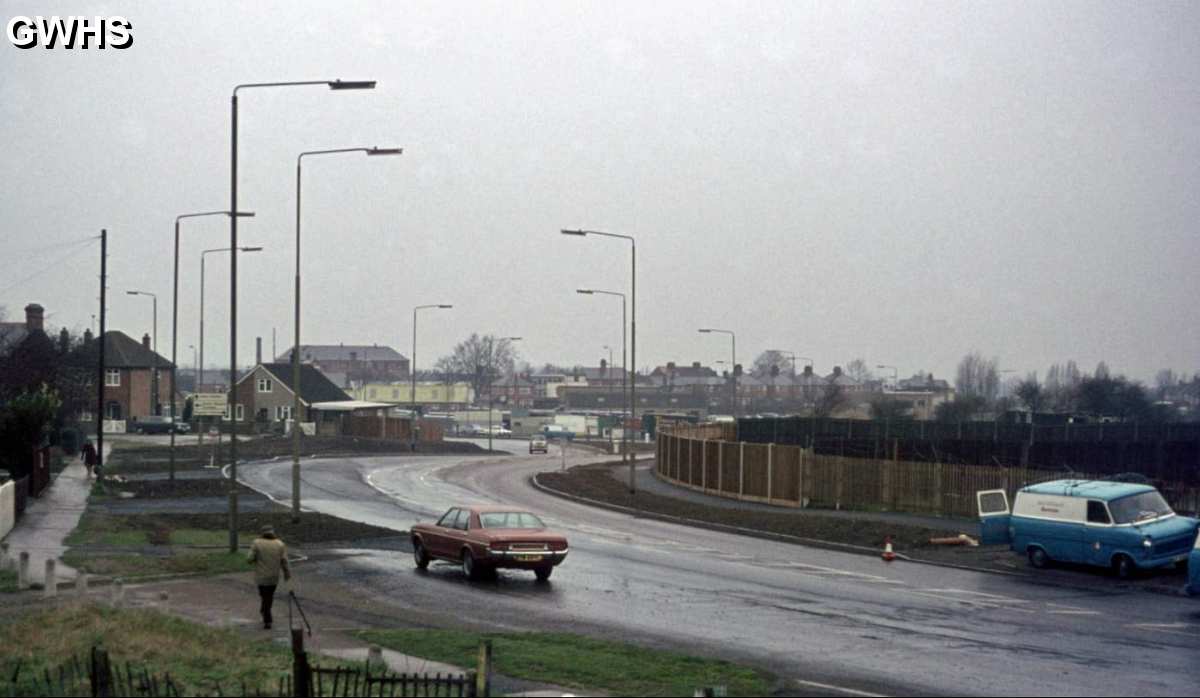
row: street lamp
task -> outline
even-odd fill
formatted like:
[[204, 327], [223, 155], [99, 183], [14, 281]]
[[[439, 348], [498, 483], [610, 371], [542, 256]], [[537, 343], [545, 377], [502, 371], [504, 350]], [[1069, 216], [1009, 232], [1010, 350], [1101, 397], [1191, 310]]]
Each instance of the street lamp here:
[[635, 461], [629, 453], [628, 432], [624, 414], [625, 410], [632, 410], [632, 395], [626, 393], [626, 381], [628, 373], [625, 351], [626, 341], [625, 330], [626, 326], [625, 305], [626, 298], [624, 293], [595, 289], [577, 289], [577, 293], [587, 295], [599, 294], [620, 297], [622, 305], [622, 392], [623, 398], [627, 397], [628, 401], [622, 412], [622, 430], [625, 453], [622, 454], [623, 459], [630, 458], [630, 491], [635, 492]]
[[[580, 236], [594, 235], [627, 240], [631, 243], [631, 274], [630, 343], [630, 363], [633, 368], [629, 389], [630, 397], [630, 420], [636, 424], [636, 378], [637, 374], [636, 363], [636, 241], [632, 236], [620, 234], [589, 230], [575, 230], [563, 229], [559, 232], [565, 235]], [[630, 489], [631, 493], [635, 493], [635, 483], [633, 477], [633, 463], [635, 459], [631, 459], [631, 476]]]
[[737, 397], [736, 350], [736, 336], [734, 332], [729, 330], [710, 328], [703, 328], [698, 330], [701, 333], [717, 333], [730, 335], [731, 339], [731, 354], [730, 371], [733, 402], [732, 401], [733, 412], [733, 416], [736, 420], [738, 413]]
[[[488, 451], [492, 451], [493, 429], [493, 410], [494, 406], [493, 395], [493, 382], [489, 379], [488, 388], [489, 398], [488, 443]], [[523, 337], [506, 337], [501, 340], [510, 342], [521, 341]], [[489, 356], [489, 359], [493, 358]]]
[[[176, 413], [175, 400], [176, 394], [178, 301], [180, 236], [180, 223], [182, 219], [189, 218], [221, 215], [226, 216], [230, 215], [230, 211], [209, 211], [196, 213], [182, 214], [176, 217], [174, 227], [173, 293], [172, 298], [172, 340], [170, 398], [170, 414], [171, 420], [170, 443], [169, 479], [172, 484], [175, 479], [175, 423]], [[254, 217], [254, 212], [238, 212], [236, 217]]]
[[410, 362], [411, 385], [410, 400], [410, 450], [416, 452], [416, 428], [417, 422], [415, 393], [416, 385], [416, 358], [417, 336], [417, 314], [419, 310], [430, 309], [449, 309], [454, 307], [450, 304], [431, 304], [415, 306], [413, 312], [413, 325], [412, 356]]
[[294, 308], [294, 341], [291, 359], [293, 382], [293, 404], [291, 412], [292, 430], [292, 521], [299, 521], [300, 511], [300, 440], [301, 386], [300, 348], [301, 300], [301, 217], [302, 161], [307, 156], [352, 153], [364, 153], [369, 156], [392, 155], [399, 155], [403, 152], [401, 148], [357, 147], [353, 148], [331, 149], [302, 152], [298, 155], [296, 169], [295, 269]]
[[151, 395], [150, 404], [151, 414], [157, 416], [159, 411], [158, 408], [158, 375], [159, 371], [158, 366], [157, 343], [157, 298], [156, 294], [148, 292], [133, 290], [128, 290], [127, 295], [139, 296], [138, 295], [151, 297], [153, 301], [152, 307], [153, 317], [152, 330], [153, 334], [152, 345], [152, 350], [154, 354], [151, 378]]
[[[232, 248], [226, 247], [208, 249], [201, 251], [200, 298], [199, 329], [199, 372], [197, 382], [197, 393], [203, 384], [205, 362], [204, 357], [204, 319], [205, 297], [205, 256], [210, 253], [225, 252]], [[265, 248], [258, 246], [244, 246], [237, 249], [242, 252], [259, 252]]]
[[[230, 388], [228, 398], [231, 430], [230, 439], [229, 540], [229, 552], [236, 552], [238, 544], [237, 521], [237, 415], [236, 411], [237, 345], [237, 257], [238, 244], [237, 227], [238, 216], [230, 216], [231, 279], [230, 344]], [[311, 86], [324, 85], [334, 91], [372, 89], [376, 86], [376, 81], [344, 81], [338, 79], [332, 80], [239, 84], [233, 89], [231, 97], [231, 200], [229, 211], [238, 212], [238, 91], [243, 89], [260, 88]]]

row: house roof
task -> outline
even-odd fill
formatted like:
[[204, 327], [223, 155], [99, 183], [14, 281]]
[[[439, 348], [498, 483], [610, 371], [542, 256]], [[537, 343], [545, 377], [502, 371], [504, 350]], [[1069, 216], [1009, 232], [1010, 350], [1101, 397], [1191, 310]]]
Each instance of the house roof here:
[[[310, 405], [321, 402], [333, 402], [348, 401], [353, 399], [313, 366], [306, 364], [301, 364], [301, 390], [300, 397], [302, 401]], [[290, 392], [295, 392], [292, 380], [293, 375], [291, 363], [265, 363], [242, 376], [238, 381], [239, 385], [255, 373], [259, 367], [263, 368]]]
[[674, 373], [676, 377], [682, 376], [693, 377], [715, 376], [718, 373], [709, 367], [703, 366], [698, 367], [690, 365], [677, 365], [673, 368], [666, 365], [662, 365], [657, 367], [653, 370], [651, 375], [661, 375]]
[[[389, 346], [369, 345], [308, 345], [300, 344], [302, 362], [341, 361], [350, 361], [352, 352], [356, 361], [402, 361], [408, 359]], [[291, 348], [276, 357], [276, 361], [282, 363], [290, 362]]]
[[158, 367], [163, 368], [169, 368], [173, 365], [167, 359], [147, 348], [140, 342], [119, 331], [114, 330], [104, 333], [104, 348], [105, 356], [104, 361], [106, 368], [126, 368], [130, 369]]
[[20, 344], [28, 335], [28, 330], [25, 322], [4, 322], [0, 324], [0, 353], [4, 353]]

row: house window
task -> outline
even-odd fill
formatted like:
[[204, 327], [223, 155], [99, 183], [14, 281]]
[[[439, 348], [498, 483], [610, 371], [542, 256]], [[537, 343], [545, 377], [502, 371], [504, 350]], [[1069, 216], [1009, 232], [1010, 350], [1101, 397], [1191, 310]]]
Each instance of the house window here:
[[257, 392], [262, 393], [271, 393], [273, 390], [272, 380], [268, 378], [261, 378], [257, 380]]
[[105, 372], [105, 387], [120, 387], [120, 369], [107, 369]]
[[285, 421], [291, 419], [292, 406], [276, 406], [275, 411], [275, 417], [276, 421]]
[[[237, 404], [236, 409], [237, 421], [244, 421], [244, 406], [241, 404]], [[222, 418], [225, 420], [229, 420], [229, 411], [228, 404], [226, 404]]]

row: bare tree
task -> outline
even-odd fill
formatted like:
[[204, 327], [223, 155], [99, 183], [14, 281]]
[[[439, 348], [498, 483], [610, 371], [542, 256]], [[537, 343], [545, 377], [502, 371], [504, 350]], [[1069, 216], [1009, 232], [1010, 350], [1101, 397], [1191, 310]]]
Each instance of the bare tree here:
[[824, 386], [813, 406], [813, 416], [820, 418], [830, 417], [847, 404], [848, 398], [843, 387], [836, 383], [831, 381]]
[[1019, 382], [1013, 392], [1019, 401], [1033, 414], [1043, 411], [1048, 397], [1038, 382], [1036, 373], [1030, 373], [1025, 379]]
[[979, 397], [988, 403], [994, 402], [999, 392], [999, 375], [997, 359], [986, 359], [978, 352], [973, 352], [963, 357], [958, 366], [956, 380], [956, 389], [959, 395]]
[[456, 345], [452, 353], [439, 359], [436, 365], [439, 373], [443, 374], [450, 372], [464, 376], [471, 386], [478, 398], [486, 393], [490, 386], [515, 364], [518, 355], [511, 341], [491, 335], [480, 335], [473, 333], [470, 337]]
[[867, 382], [875, 378], [864, 359], [860, 358], [856, 358], [847, 363], [844, 372], [845, 374], [860, 384]]
[[752, 365], [751, 374], [757, 377], [760, 377], [772, 375], [772, 368], [776, 369], [780, 372], [791, 368], [791, 361], [790, 357], [777, 350], [768, 350], [759, 354]]

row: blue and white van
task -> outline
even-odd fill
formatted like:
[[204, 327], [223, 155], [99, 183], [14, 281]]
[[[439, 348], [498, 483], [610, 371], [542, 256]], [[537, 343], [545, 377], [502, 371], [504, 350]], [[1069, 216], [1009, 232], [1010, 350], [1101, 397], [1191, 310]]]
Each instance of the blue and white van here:
[[1045, 567], [1051, 560], [1112, 568], [1119, 577], [1127, 578], [1139, 569], [1149, 569], [1183, 563], [1192, 554], [1200, 524], [1196, 519], [1176, 515], [1159, 492], [1150, 485], [1090, 480], [1058, 480], [1024, 487], [1015, 494], [1011, 510], [1005, 490], [980, 491], [977, 495], [981, 524], [981, 541], [984, 545], [1009, 543], [1014, 552], [1026, 554], [1034, 567]]

